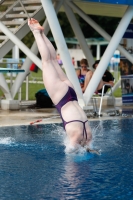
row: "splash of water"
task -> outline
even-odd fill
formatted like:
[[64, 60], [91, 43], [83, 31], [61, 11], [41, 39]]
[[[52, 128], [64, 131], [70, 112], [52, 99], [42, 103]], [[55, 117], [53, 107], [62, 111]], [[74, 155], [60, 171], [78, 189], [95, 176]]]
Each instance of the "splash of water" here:
[[[90, 145], [87, 145], [83, 147], [79, 144], [78, 144], [74, 147], [71, 145], [68, 137], [65, 131], [62, 127], [57, 125], [58, 124], [52, 124], [52, 130], [54, 130], [50, 132], [53, 134], [54, 133], [55, 135], [55, 131], [56, 129], [56, 133], [60, 136], [61, 136], [61, 143], [65, 146], [65, 150], [64, 151], [67, 156], [68, 153], [68, 155], [70, 154], [82, 156], [86, 154], [87, 153], [88, 155], [88, 152], [92, 154], [96, 154], [95, 152], [97, 151], [95, 149], [93, 153], [93, 144], [95, 136], [93, 139], [89, 144]], [[101, 155], [101, 151], [99, 150], [97, 154], [99, 155]], [[87, 147], [88, 148], [92, 150], [91, 152], [87, 151]], [[97, 130], [97, 127], [96, 128]]]
[[15, 142], [15, 139], [10, 137], [5, 137], [7, 138], [0, 138], [0, 144], [7, 145], [9, 145]]
[[66, 154], [76, 154], [83, 155], [87, 153], [87, 148], [89, 148], [93, 149], [93, 142], [90, 142], [89, 145], [84, 146], [84, 147], [79, 144], [75, 144], [77, 145], [74, 147], [70, 144], [69, 139], [68, 137], [64, 137], [64, 141], [65, 151]]

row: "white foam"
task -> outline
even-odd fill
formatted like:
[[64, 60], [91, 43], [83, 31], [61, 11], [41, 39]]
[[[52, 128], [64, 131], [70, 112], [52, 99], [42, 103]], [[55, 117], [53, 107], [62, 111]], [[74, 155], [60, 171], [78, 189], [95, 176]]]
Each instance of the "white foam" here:
[[61, 126], [58, 126], [54, 124], [52, 125], [53, 127], [53, 131], [52, 131], [54, 134], [56, 129], [56, 133], [60, 136], [61, 136], [61, 141], [65, 147], [65, 154], [78, 154], [82, 155], [86, 153], [86, 149], [88, 148], [93, 149], [93, 145], [94, 139], [91, 139], [93, 140], [89, 143], [90, 144], [83, 147], [79, 144], [76, 144], [76, 146], [72, 146], [70, 143], [69, 138], [67, 135], [67, 134]]
[[[83, 147], [79, 144], [76, 144], [76, 146], [72, 146], [69, 141], [69, 138], [67, 137], [65, 137], [64, 141], [65, 149], [65, 153], [68, 154], [73, 154], [71, 153], [78, 154], [85, 154], [86, 152], [86, 147], [88, 146]], [[90, 148], [90, 145], [89, 146]]]
[[8, 145], [15, 142], [15, 139], [10, 137], [5, 137], [7, 138], [0, 138], [0, 144], [3, 144]]
[[86, 149], [85, 148], [80, 146], [81, 145], [77, 145], [74, 147], [70, 145], [67, 145], [65, 149], [65, 153], [68, 154], [73, 154], [71, 153], [78, 154], [82, 154], [86, 153]]

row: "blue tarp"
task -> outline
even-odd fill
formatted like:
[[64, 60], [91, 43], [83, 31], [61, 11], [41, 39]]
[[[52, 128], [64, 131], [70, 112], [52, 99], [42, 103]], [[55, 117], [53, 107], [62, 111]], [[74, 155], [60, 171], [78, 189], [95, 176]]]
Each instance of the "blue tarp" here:
[[95, 2], [102, 3], [115, 4], [129, 5], [133, 5], [133, 0], [82, 0], [80, 1], [89, 2]]
[[42, 94], [49, 97], [49, 96], [46, 89], [43, 89], [39, 90], [36, 94], [41, 92]]
[[133, 24], [129, 24], [125, 33], [123, 36], [123, 38], [130, 39], [132, 39], [133, 37]]

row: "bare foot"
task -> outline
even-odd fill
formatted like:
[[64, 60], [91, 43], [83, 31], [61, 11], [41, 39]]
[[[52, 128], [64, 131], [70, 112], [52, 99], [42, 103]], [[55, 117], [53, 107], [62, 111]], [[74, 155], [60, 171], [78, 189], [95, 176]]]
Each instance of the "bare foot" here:
[[28, 24], [31, 30], [32, 31], [36, 30], [40, 30], [41, 31], [45, 29], [40, 25], [38, 21], [33, 18], [30, 19], [28, 19]]

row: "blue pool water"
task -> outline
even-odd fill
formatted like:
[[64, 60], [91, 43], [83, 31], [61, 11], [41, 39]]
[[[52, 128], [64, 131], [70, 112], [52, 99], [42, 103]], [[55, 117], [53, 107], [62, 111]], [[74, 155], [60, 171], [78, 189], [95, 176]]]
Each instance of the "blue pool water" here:
[[97, 155], [84, 153], [74, 154], [65, 154], [64, 137], [64, 132], [61, 124], [29, 126], [9, 127], [4, 127], [0, 128], [0, 200], [43, 200], [47, 199], [60, 200], [71, 200], [75, 199], [88, 200], [98, 200], [109, 199], [113, 200], [118, 199], [129, 200], [133, 200], [133, 119], [122, 119], [116, 120], [103, 121], [96, 121], [90, 122], [93, 134], [93, 147], [101, 150], [101, 156]]

